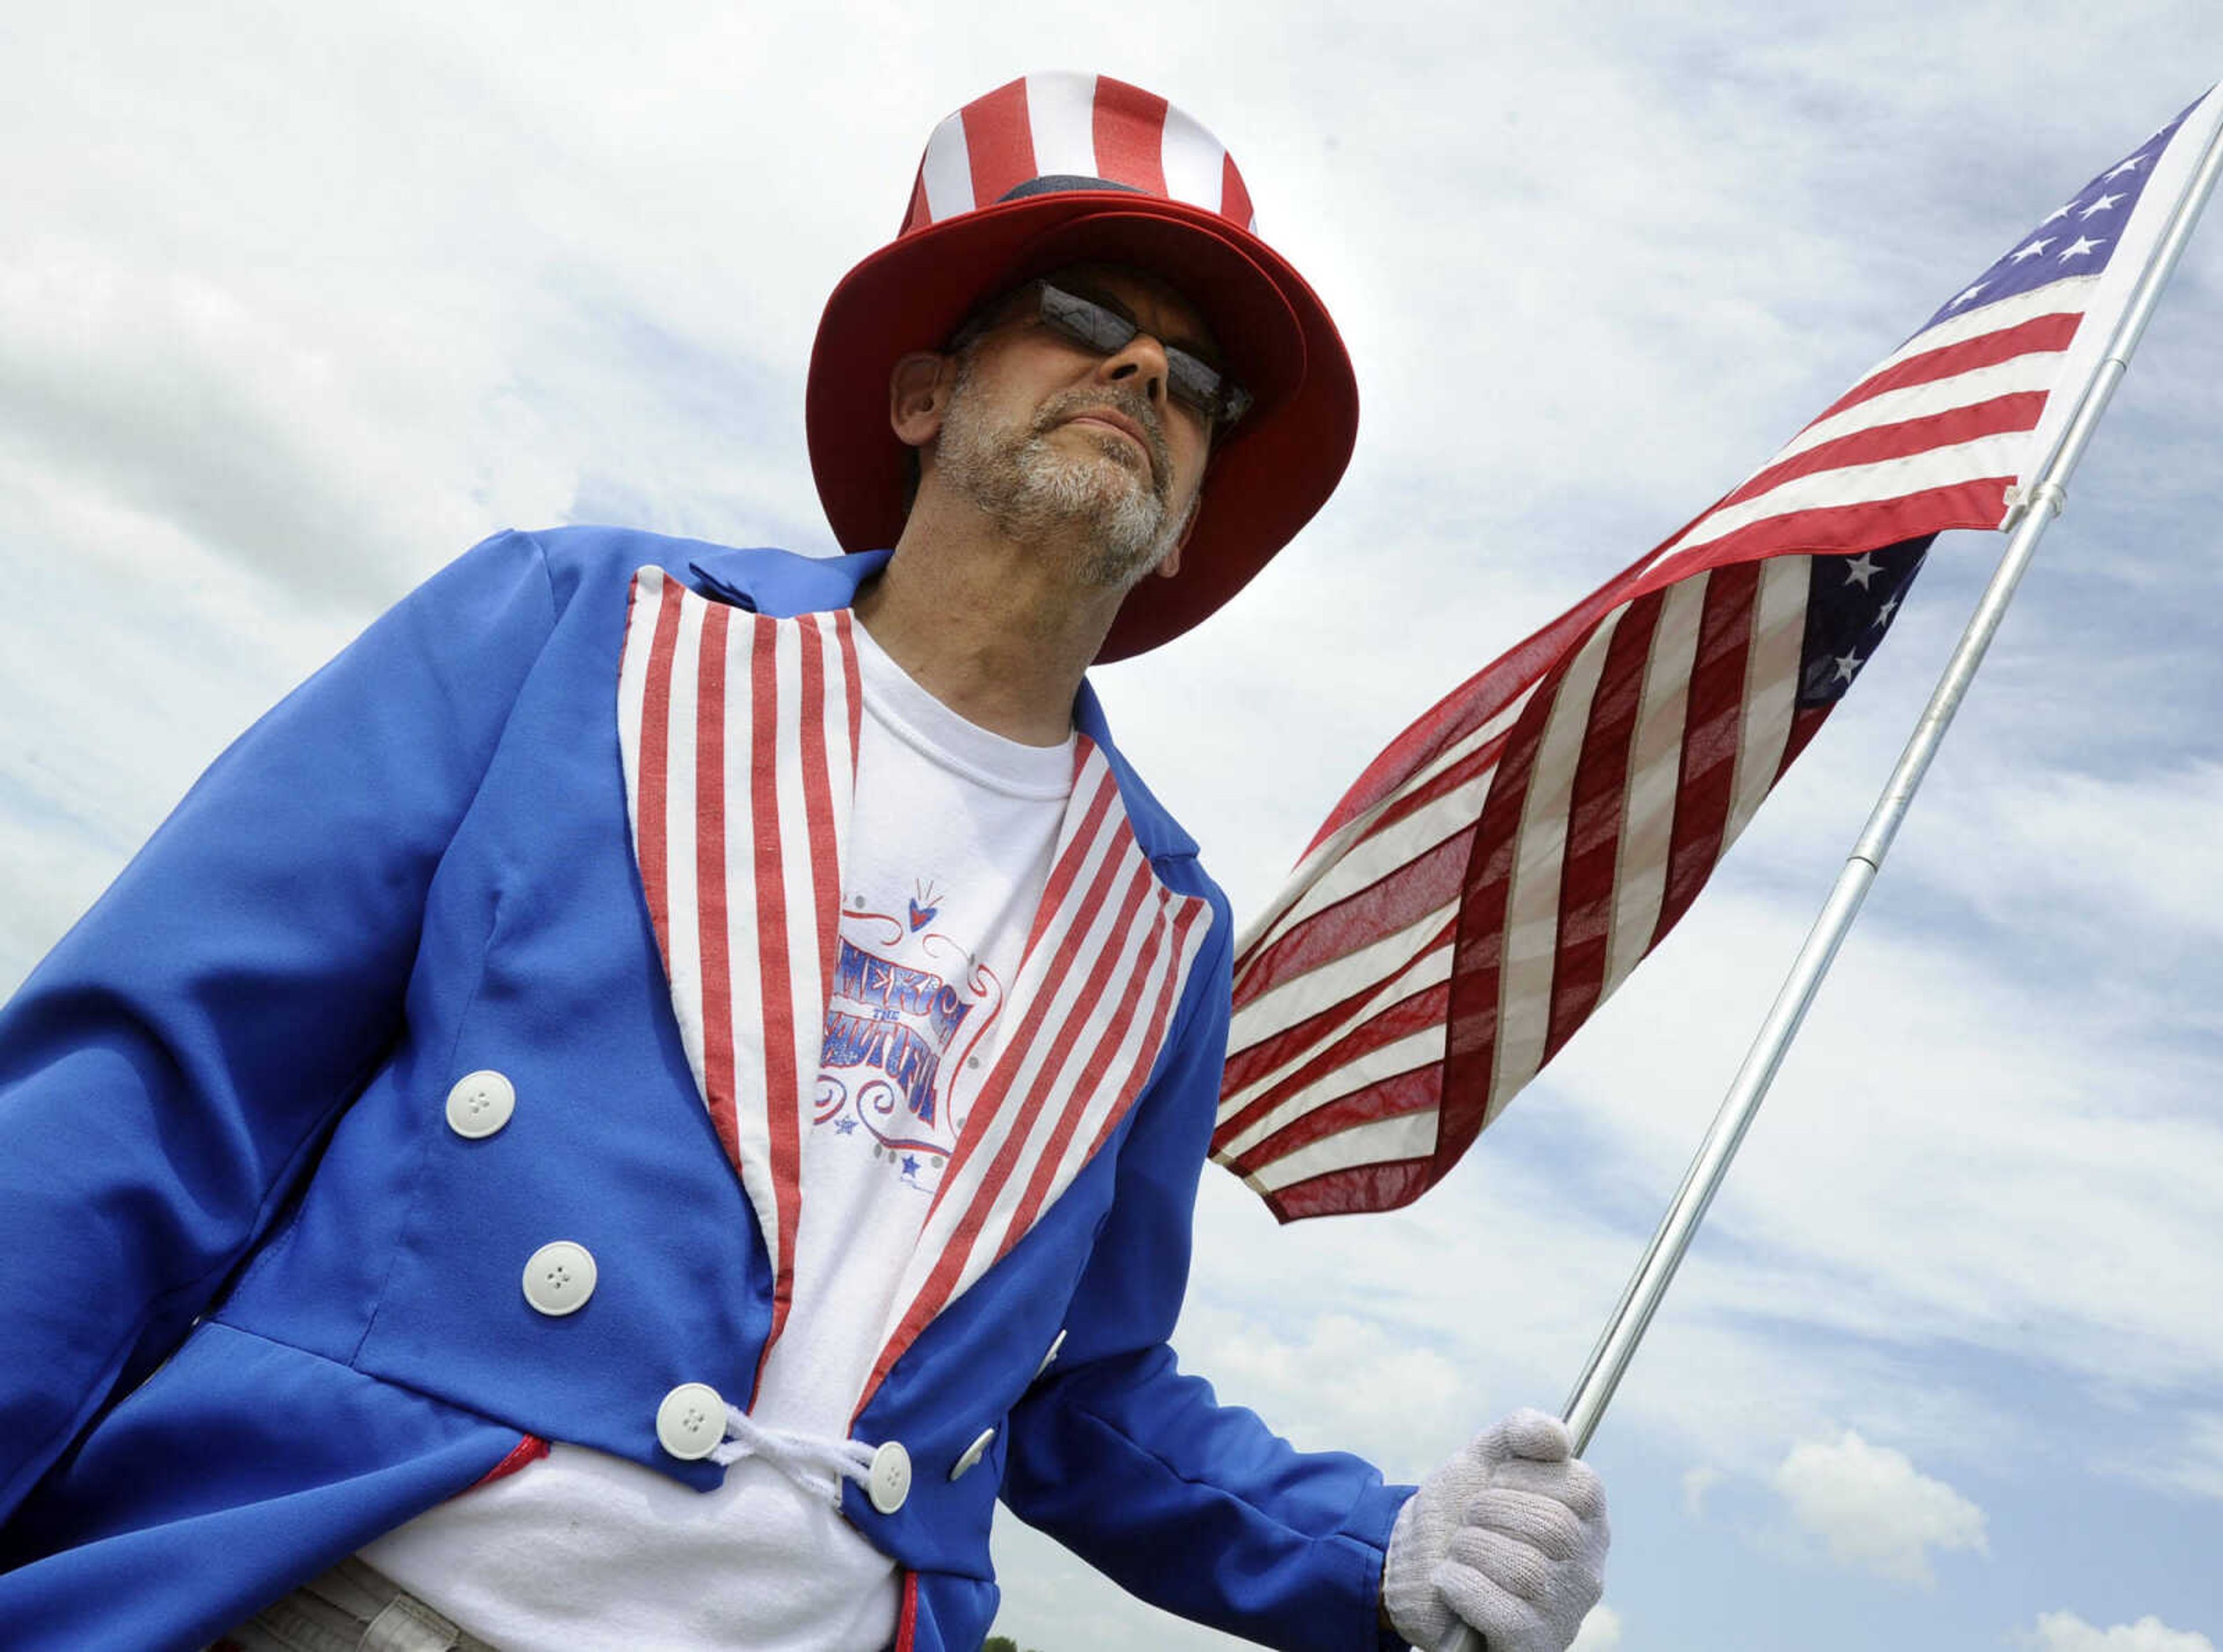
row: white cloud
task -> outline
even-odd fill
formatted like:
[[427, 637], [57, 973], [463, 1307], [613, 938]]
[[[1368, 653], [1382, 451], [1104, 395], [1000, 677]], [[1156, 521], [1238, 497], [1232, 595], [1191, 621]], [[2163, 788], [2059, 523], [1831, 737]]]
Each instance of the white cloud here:
[[2151, 1613], [2135, 1622], [2100, 1629], [2068, 1611], [2040, 1613], [2034, 1630], [2018, 1637], [2033, 1652], [2215, 1652], [2214, 1643], [2204, 1633], [2171, 1629]]
[[1622, 1643], [1622, 1619], [1611, 1607], [1602, 1603], [1592, 1610], [1586, 1617], [1568, 1652], [1618, 1652]]
[[2223, 1414], [2197, 1411], [2183, 1418], [2180, 1432], [2116, 1467], [2125, 1478], [2176, 1492], [2223, 1502]]
[[[1048, 63], [1101, 66], [1193, 107], [1240, 155], [1268, 233], [1330, 299], [1353, 348], [1367, 405], [1358, 456], [1338, 498], [1249, 594], [1183, 646], [1105, 675], [1116, 727], [1245, 910], [1254, 909], [1345, 782], [1430, 699], [1674, 525], [1838, 390], [2069, 185], [2196, 88], [2139, 43], [2207, 30], [2212, 0], [2018, 9], [2015, 60], [1990, 52], [1998, 7], [1843, 9], [1749, 30], [1673, 8], [1599, 38], [1584, 8], [1433, 9], [1423, 27], [1239, 0], [1206, 12], [1143, 0], [1116, 59], [1090, 20], [985, 0], [965, 13], [842, 5], [774, 15], [651, 3], [623, 29], [563, 8], [169, 9], [101, 1], [42, 10], [0, 73], [22, 141], [0, 150], [22, 248], [0, 274], [0, 572], [23, 601], [0, 619], [0, 980], [28, 965], [227, 737], [391, 596], [488, 528], [588, 514], [744, 543], [823, 543], [797, 415], [812, 327], [833, 280], [891, 229], [932, 121], [1001, 77]], [[1925, 1460], [2037, 1461], [2012, 1381], [1975, 1391], [1944, 1355], [1968, 1343], [2086, 1386], [2113, 1383], [2177, 1441], [2142, 1479], [2223, 1498], [2223, 1330], [2209, 1232], [2223, 1190], [2223, 1135], [2194, 1112], [2223, 1061], [2204, 985], [2220, 918], [2207, 827], [2220, 804], [2210, 654], [2095, 632], [2111, 601], [2147, 624], [2211, 612], [2214, 472], [2195, 444], [2220, 418], [2216, 236], [2195, 241], [2182, 275], [1865, 918], [1604, 1425], [1685, 1479], [1685, 1503], [1778, 1473], [1786, 1443], [1850, 1423]], [[1409, 1479], [1513, 1404], [1557, 1404], [1664, 1203], [1958, 619], [1951, 581], [1988, 547], [1949, 540], [1895, 638], [1669, 945], [1438, 1191], [1396, 1216], [1277, 1228], [1231, 1179], [1208, 1172], [1183, 1357], [1306, 1445], [1356, 1447]], [[1061, 1648], [1219, 1644], [1068, 1581], [1086, 1568], [1003, 1524], [1013, 1624]], [[2120, 500], [2151, 494], [2172, 510], [2121, 532]], [[2118, 71], [2106, 97], [2069, 94], [2099, 60]], [[2158, 441], [2125, 428], [2167, 390]]]
[[1681, 1479], [1685, 1511], [1694, 1520], [1704, 1517], [1704, 1502], [1708, 1493], [1725, 1478], [1722, 1471], [1710, 1466], [1702, 1465], [1687, 1470]]
[[1807, 1441], [1792, 1447], [1773, 1479], [1799, 1524], [1824, 1541], [1833, 1558], [1842, 1564], [1899, 1581], [1930, 1586], [1935, 1580], [1929, 1562], [1930, 1550], [1987, 1552], [1983, 1512], [1943, 1481], [1919, 1473], [1902, 1452], [1871, 1445], [1848, 1429], [1835, 1444]]

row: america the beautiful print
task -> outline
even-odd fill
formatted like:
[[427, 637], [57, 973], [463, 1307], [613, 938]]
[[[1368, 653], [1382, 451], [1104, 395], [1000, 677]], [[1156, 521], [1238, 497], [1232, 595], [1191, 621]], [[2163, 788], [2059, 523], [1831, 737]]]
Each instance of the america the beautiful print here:
[[812, 1121], [814, 1135], [831, 1131], [885, 1165], [891, 1181], [929, 1195], [937, 1187], [983, 1076], [1005, 987], [994, 970], [947, 931], [944, 911], [950, 895], [929, 881], [920, 881], [898, 905], [853, 891], [845, 900]]

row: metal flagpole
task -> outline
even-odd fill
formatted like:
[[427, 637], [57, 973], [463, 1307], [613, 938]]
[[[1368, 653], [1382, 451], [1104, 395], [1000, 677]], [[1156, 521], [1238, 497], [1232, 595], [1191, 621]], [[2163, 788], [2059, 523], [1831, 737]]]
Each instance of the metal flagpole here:
[[[2018, 518], [2002, 557], [1886, 787], [1751, 1046], [1672, 1202], [1591, 1354], [1562, 1413], [1578, 1455], [1586, 1448], [1842, 944], [2047, 526], [2062, 508], [2068, 481], [2082, 456], [2223, 167], [2223, 124], [2219, 124], [2207, 142], [2062, 438], [2035, 481], [2013, 504]], [[1462, 1624], [1440, 1652], [1484, 1652], [1482, 1636]]]

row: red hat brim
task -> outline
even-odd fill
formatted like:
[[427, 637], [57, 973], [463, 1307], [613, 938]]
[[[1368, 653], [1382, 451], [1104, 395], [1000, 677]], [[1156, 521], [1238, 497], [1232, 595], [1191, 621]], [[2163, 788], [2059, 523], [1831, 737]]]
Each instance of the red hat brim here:
[[1082, 261], [1127, 263], [1172, 283], [1212, 326], [1232, 375], [1256, 398], [1250, 411], [1214, 452], [1177, 578], [1148, 577], [1129, 594], [1097, 658], [1104, 663], [1145, 651], [1192, 627], [1231, 598], [1316, 512], [1336, 487], [1355, 444], [1358, 400], [1348, 355], [1326, 309], [1300, 275], [1263, 242], [1214, 212], [1180, 201], [1118, 190], [1049, 192], [994, 204], [911, 232], [865, 260], [846, 276], [828, 302], [813, 349], [806, 397], [807, 434], [816, 481], [836, 540], [848, 551], [890, 547], [900, 534], [906, 510], [909, 451], [891, 430], [888, 409], [890, 374], [904, 354], [938, 348], [986, 298], [1061, 265]]

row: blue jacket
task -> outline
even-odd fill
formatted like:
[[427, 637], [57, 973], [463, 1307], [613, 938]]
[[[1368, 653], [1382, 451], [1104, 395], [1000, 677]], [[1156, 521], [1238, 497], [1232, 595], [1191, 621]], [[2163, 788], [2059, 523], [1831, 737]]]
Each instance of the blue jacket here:
[[[777, 616], [845, 606], [882, 556], [815, 560], [598, 528], [492, 537], [423, 586], [234, 744], [0, 1015], [0, 1642], [19, 1649], [194, 1648], [373, 1538], [480, 1480], [535, 1439], [578, 1442], [707, 1489], [724, 1471], [664, 1454], [653, 1423], [662, 1397], [690, 1380], [745, 1394], [770, 1322], [771, 1287], [757, 1222], [707, 1118], [679, 1040], [629, 840], [614, 700], [632, 571], [659, 563], [708, 595]], [[1382, 1551], [1404, 1494], [1354, 1457], [1300, 1454], [1176, 1367], [1167, 1342], [1185, 1287], [1193, 1196], [1214, 1112], [1227, 1013], [1231, 923], [1193, 844], [1112, 753], [1122, 801], [1159, 880], [1212, 903], [1215, 920], [1148, 1085], [1112, 1138], [1017, 1245], [927, 1326], [857, 1418], [857, 1439], [904, 1442], [916, 1470], [910, 1497], [891, 1515], [847, 1487], [848, 1517], [904, 1569], [903, 1647], [977, 1646], [997, 1611], [987, 1536], [996, 1495], [1137, 1593], [1175, 1611], [1282, 1648], [1373, 1649]], [[519, 1289], [523, 1259], [554, 1236], [587, 1243], [601, 1266], [593, 1302], [560, 1319], [532, 1312]], [[458, 1076], [488, 1067], [511, 1077], [518, 1106], [499, 1134], [469, 1140], [445, 1124], [444, 1098]], [[1099, 710], [1084, 688], [1077, 720], [1109, 752]], [[968, 1445], [993, 1428], [980, 1468], [948, 1477]]]

